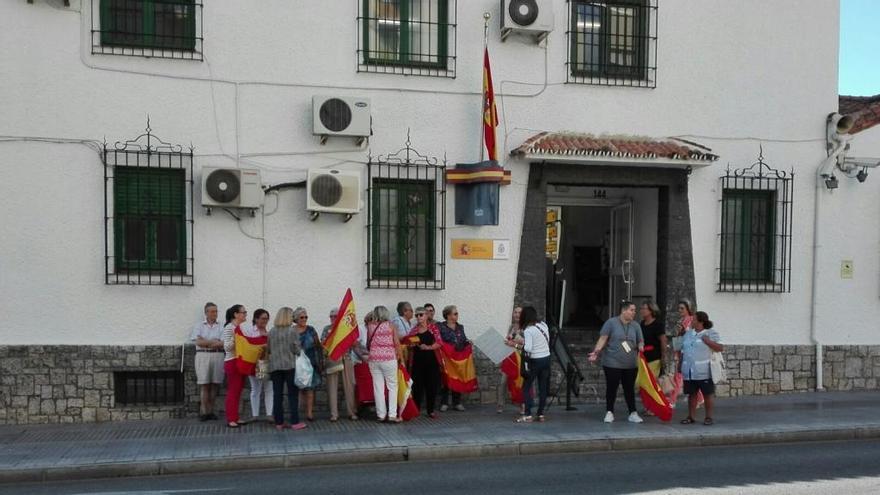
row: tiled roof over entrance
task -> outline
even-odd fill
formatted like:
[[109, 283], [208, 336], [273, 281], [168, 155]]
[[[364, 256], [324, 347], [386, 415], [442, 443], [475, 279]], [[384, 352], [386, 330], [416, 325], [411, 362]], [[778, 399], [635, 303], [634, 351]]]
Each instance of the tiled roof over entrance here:
[[606, 157], [622, 159], [627, 158], [645, 160], [660, 159], [687, 162], [711, 162], [717, 160], [718, 156], [712, 153], [710, 149], [696, 143], [675, 138], [657, 139], [633, 136], [605, 136], [597, 137], [590, 134], [563, 132], [542, 132], [530, 138], [517, 148], [511, 151], [511, 156], [538, 155], [554, 155], [574, 158], [578, 156], [597, 158]]
[[852, 116], [856, 121], [850, 133], [854, 134], [874, 126], [880, 124], [880, 94], [877, 95], [864, 97], [858, 96], [851, 96], [839, 95], [839, 113]]

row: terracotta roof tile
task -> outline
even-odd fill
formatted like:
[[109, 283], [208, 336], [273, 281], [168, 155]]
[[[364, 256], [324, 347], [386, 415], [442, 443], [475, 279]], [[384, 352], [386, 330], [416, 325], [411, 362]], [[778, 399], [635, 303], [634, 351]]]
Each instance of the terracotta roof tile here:
[[849, 133], [854, 134], [874, 126], [880, 124], [880, 94], [877, 95], [864, 97], [858, 96], [851, 96], [839, 95], [839, 113], [852, 116], [855, 120], [855, 124]]
[[663, 159], [710, 162], [718, 159], [717, 155], [711, 153], [711, 149], [692, 142], [674, 138], [659, 140], [650, 138], [633, 136], [595, 136], [588, 134], [564, 132], [542, 132], [528, 139], [519, 147], [511, 151], [511, 155], [518, 156], [529, 154], [537, 154], [577, 156], [603, 156], [640, 159]]

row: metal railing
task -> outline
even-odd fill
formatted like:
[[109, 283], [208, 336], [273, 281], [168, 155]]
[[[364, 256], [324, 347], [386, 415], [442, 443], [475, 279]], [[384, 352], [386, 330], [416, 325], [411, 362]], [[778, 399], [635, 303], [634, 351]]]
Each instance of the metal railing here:
[[92, 0], [91, 30], [93, 54], [106, 54], [194, 60], [203, 60], [203, 45], [202, 4], [201, 0]]

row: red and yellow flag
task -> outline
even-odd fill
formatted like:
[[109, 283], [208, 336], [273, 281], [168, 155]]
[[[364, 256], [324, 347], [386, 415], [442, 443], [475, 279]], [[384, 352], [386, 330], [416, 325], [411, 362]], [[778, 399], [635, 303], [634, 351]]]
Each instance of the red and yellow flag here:
[[355, 312], [355, 307], [350, 288], [346, 292], [338, 311], [336, 318], [333, 322], [332, 327], [326, 338], [322, 344], [327, 351], [330, 360], [336, 361], [340, 359], [351, 347], [358, 340], [358, 322]]
[[419, 410], [412, 397], [412, 385], [413, 381], [410, 375], [405, 368], [399, 363], [397, 377], [398, 388], [397, 395], [398, 415], [404, 422], [419, 416]]
[[453, 345], [443, 342], [440, 347], [443, 357], [444, 379], [447, 387], [454, 392], [463, 393], [469, 393], [477, 390], [478, 386], [474, 362], [472, 346], [469, 344], [461, 351], [456, 351]]
[[254, 375], [256, 364], [262, 354], [263, 347], [267, 342], [267, 336], [249, 337], [244, 335], [239, 325], [235, 327], [234, 334], [234, 342], [236, 361], [236, 366], [240, 374], [247, 375]]
[[660, 387], [643, 354], [640, 352], [638, 363], [638, 373], [636, 383], [639, 389], [641, 399], [646, 409], [650, 411], [657, 417], [663, 421], [667, 422], [671, 420], [672, 416], [672, 409], [665, 395]]
[[520, 352], [514, 351], [506, 358], [502, 362], [499, 369], [504, 373], [507, 378], [507, 386], [512, 402], [520, 405], [523, 401], [523, 388], [524, 380], [520, 373], [522, 356]]
[[483, 85], [483, 126], [484, 140], [489, 160], [493, 160], [497, 161], [496, 135], [495, 130], [498, 124], [498, 118], [496, 108], [495, 99], [490, 67], [488, 50], [487, 46], [484, 50]]

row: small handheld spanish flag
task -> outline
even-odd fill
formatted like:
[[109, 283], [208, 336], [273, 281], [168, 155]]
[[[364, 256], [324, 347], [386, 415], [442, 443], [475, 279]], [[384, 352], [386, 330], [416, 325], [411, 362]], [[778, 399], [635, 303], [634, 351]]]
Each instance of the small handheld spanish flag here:
[[332, 327], [326, 338], [322, 344], [327, 351], [330, 360], [336, 361], [340, 359], [352, 346], [357, 341], [359, 332], [357, 318], [355, 314], [355, 307], [350, 287], [346, 292], [338, 311], [336, 318], [333, 322]]

